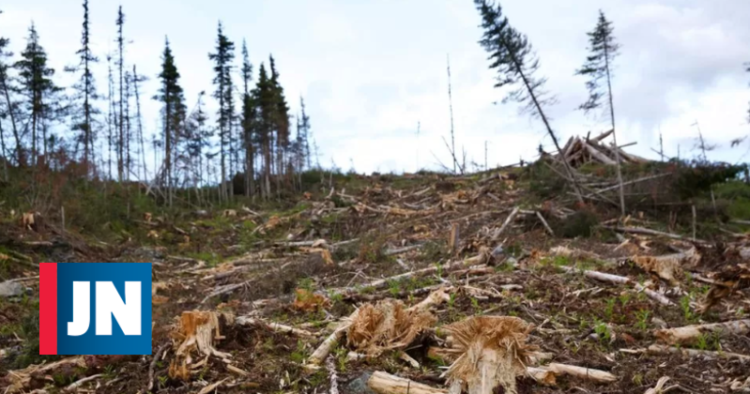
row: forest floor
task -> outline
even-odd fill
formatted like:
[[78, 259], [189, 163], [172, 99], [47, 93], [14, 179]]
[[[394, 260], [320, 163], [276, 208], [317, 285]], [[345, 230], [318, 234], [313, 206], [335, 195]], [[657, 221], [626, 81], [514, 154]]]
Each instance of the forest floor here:
[[[88, 234], [64, 233], [50, 226], [43, 232], [29, 231], [11, 221], [2, 222], [1, 280], [12, 279], [23, 287], [23, 294], [0, 298], [0, 393], [42, 392], [151, 393], [369, 393], [385, 382], [393, 393], [446, 393], [450, 385], [444, 374], [461, 351], [453, 323], [493, 316], [516, 317], [531, 325], [529, 332], [519, 334], [525, 346], [538, 348], [525, 362], [529, 372], [517, 374], [518, 393], [645, 393], [664, 377], [670, 378], [659, 392], [750, 392], [750, 293], [747, 289], [728, 294], [705, 312], [700, 309], [712, 288], [712, 274], [727, 264], [726, 244], [702, 244], [665, 236], [615, 232], [604, 228], [612, 213], [596, 212], [599, 224], [583, 230], [588, 235], [565, 239], [557, 235], [571, 225], [587, 226], [584, 214], [534, 198], [512, 172], [497, 172], [456, 178], [428, 175], [355, 177], [351, 182], [323, 192], [301, 194], [287, 211], [238, 209], [188, 213], [175, 220], [148, 214], [134, 220], [148, 237], [142, 242], [123, 241], [118, 246], [96, 240]], [[153, 356], [38, 356], [38, 267], [40, 261], [152, 262], [153, 266]], [[699, 329], [698, 335], [676, 339], [668, 334], [670, 328], [736, 321], [737, 329]], [[647, 215], [629, 219], [623, 227], [665, 228]], [[644, 264], [642, 256], [666, 256], [676, 265]], [[747, 239], [733, 236], [731, 246], [739, 251]], [[582, 375], [567, 371], [566, 366], [588, 368]], [[388, 380], [392, 374], [409, 381]], [[733, 264], [748, 264], [740, 257]]]

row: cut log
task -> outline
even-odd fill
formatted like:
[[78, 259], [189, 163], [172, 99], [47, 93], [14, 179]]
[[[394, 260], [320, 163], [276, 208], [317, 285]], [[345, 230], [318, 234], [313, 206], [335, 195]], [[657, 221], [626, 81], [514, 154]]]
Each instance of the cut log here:
[[658, 339], [668, 344], [678, 344], [696, 339], [706, 333], [724, 334], [745, 335], [750, 332], [750, 318], [745, 320], [729, 321], [730, 322], [687, 326], [668, 329], [655, 330], [654, 334]]
[[584, 147], [591, 156], [600, 162], [607, 165], [615, 165], [616, 162], [598, 150], [587, 143], [584, 143]]
[[511, 222], [518, 213], [520, 208], [516, 206], [506, 219], [501, 227], [493, 234], [492, 239], [494, 241], [498, 239], [505, 229]]
[[648, 347], [648, 352], [656, 354], [667, 354], [671, 353], [676, 354], [682, 354], [683, 356], [694, 357], [705, 357], [711, 359], [738, 359], [745, 362], [750, 361], [750, 356], [742, 354], [726, 352], [706, 351], [694, 349], [673, 347], [655, 344]]
[[290, 333], [298, 336], [311, 338], [316, 336], [312, 332], [273, 322], [268, 322], [261, 319], [258, 319], [246, 316], [241, 316], [236, 318], [236, 323], [243, 325], [253, 325], [262, 326], [276, 332], [286, 333]]
[[660, 378], [654, 388], [650, 388], [643, 394], [660, 394], [666, 392], [664, 391], [663, 391], [665, 383], [671, 379], [667, 376], [663, 376], [665, 377]]
[[601, 383], [607, 383], [616, 381], [617, 377], [609, 372], [588, 368], [563, 364], [551, 363], [546, 367], [552, 372], [559, 375], [564, 374]]
[[584, 270], [580, 270], [570, 267], [562, 266], [561, 269], [569, 273], [573, 273], [578, 272], [583, 273], [586, 277], [605, 282], [621, 284], [633, 284], [636, 290], [644, 292], [648, 297], [664, 305], [675, 305], [673, 302], [661, 294], [645, 287], [627, 277], [620, 276], [596, 271]]
[[372, 390], [380, 394], [448, 394], [448, 390], [436, 388], [420, 383], [379, 371], [375, 371], [367, 381], [367, 386]]

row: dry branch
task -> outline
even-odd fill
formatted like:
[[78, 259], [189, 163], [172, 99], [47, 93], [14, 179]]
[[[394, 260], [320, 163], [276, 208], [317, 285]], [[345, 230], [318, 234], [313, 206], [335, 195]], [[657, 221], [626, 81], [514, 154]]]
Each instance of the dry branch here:
[[498, 239], [505, 229], [511, 222], [518, 213], [520, 208], [516, 206], [506, 219], [501, 227], [493, 234], [492, 239], [494, 241]]
[[683, 356], [694, 357], [705, 357], [711, 359], [738, 359], [745, 362], [750, 361], [750, 356], [736, 353], [724, 352], [708, 351], [693, 349], [672, 347], [654, 344], [648, 347], [647, 351], [656, 354], [667, 354], [671, 353], [676, 354], [682, 354]]
[[693, 340], [706, 333], [745, 335], [750, 332], [750, 318], [745, 320], [729, 321], [729, 322], [687, 326], [668, 329], [662, 329], [655, 331], [654, 335], [660, 340], [669, 344], [677, 344]]
[[367, 381], [367, 386], [372, 390], [380, 394], [448, 394], [448, 390], [436, 388], [420, 383], [379, 371], [375, 371]]
[[551, 363], [546, 367], [557, 375], [564, 374], [601, 383], [607, 383], [616, 381], [617, 377], [609, 372], [588, 368], [556, 363]]
[[621, 284], [633, 284], [636, 290], [644, 292], [647, 296], [664, 305], [675, 305], [673, 302], [661, 294], [645, 287], [627, 277], [588, 270], [580, 270], [570, 267], [562, 266], [560, 268], [569, 273], [579, 272], [584, 274], [586, 277], [605, 282]]
[[643, 394], [659, 394], [664, 393], [663, 388], [666, 383], [670, 378], [667, 376], [665, 376], [660, 378], [654, 388], [650, 388]]
[[316, 336], [312, 332], [273, 322], [268, 322], [261, 319], [254, 318], [246, 316], [241, 316], [236, 318], [236, 323], [243, 325], [254, 325], [261, 326], [273, 331], [283, 333], [290, 333], [298, 336], [311, 338]]

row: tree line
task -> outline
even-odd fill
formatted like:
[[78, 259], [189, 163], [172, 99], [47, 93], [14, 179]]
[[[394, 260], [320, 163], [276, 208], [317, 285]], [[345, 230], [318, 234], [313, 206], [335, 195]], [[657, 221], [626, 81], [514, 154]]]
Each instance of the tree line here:
[[[224, 203], [241, 194], [250, 197], [271, 198], [284, 190], [296, 187], [300, 181], [296, 175], [311, 167], [310, 154], [311, 127], [304, 100], [300, 97], [300, 113], [292, 117], [273, 55], [256, 69], [250, 61], [247, 45], [243, 39], [239, 68], [235, 63], [236, 44], [225, 34], [222, 24], [218, 24], [215, 46], [207, 55], [213, 65], [213, 90], [210, 96], [219, 105], [213, 121], [205, 109], [206, 93], [201, 91], [189, 110], [181, 83], [177, 60], [166, 37], [161, 58], [161, 70], [155, 79], [159, 87], [152, 99], [160, 103], [161, 130], [148, 141], [144, 131], [141, 110], [145, 83], [151, 79], [138, 73], [137, 65], [128, 63], [126, 57], [126, 16], [121, 5], [115, 18], [116, 50], [106, 55], [108, 73], [106, 95], [99, 93], [92, 67], [101, 60], [92, 52], [88, 0], [84, 0], [81, 38], [75, 64], [63, 70], [76, 76], [74, 85], [66, 88], [58, 85], [34, 23], [29, 26], [25, 49], [17, 57], [8, 50], [10, 39], [0, 36], [0, 152], [2, 156], [4, 180], [8, 179], [8, 167], [30, 169], [36, 174], [45, 171], [61, 171], [88, 180], [114, 180], [121, 183], [137, 180], [157, 190], [168, 205], [173, 204], [175, 189], [194, 189], [198, 200], [213, 198]], [[149, 171], [146, 144], [152, 147], [154, 167]], [[211, 197], [204, 191], [214, 189]]]

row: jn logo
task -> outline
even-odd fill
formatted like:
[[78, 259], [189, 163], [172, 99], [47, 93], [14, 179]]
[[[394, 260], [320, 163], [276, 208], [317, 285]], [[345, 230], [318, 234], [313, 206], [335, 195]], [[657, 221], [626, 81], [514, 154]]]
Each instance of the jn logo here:
[[40, 354], [151, 354], [151, 263], [41, 263], [40, 268]]

